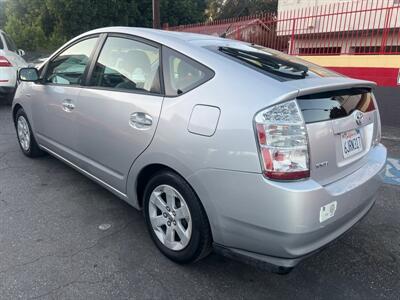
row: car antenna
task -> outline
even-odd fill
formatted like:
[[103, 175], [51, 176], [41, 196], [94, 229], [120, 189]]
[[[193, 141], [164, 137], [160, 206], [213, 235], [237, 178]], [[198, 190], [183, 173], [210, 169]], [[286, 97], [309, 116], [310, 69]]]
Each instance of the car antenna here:
[[[233, 21], [232, 23], [230, 23], [228, 27], [219, 37], [224, 38], [226, 38], [228, 33], [228, 32], [232, 26], [233, 25]], [[241, 17], [240, 16], [246, 7], [247, 6], [243, 6], [243, 8], [236, 14], [235, 18]]]

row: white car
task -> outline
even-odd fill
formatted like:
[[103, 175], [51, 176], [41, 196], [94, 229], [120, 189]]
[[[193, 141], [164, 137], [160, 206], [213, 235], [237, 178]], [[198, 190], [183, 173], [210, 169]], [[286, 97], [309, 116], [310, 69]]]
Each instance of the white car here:
[[6, 103], [11, 103], [13, 98], [17, 83], [17, 70], [22, 67], [26, 67], [27, 65], [26, 61], [22, 58], [26, 54], [22, 49], [17, 49], [14, 42], [9, 35], [7, 35], [4, 31], [0, 30], [0, 101], [3, 102], [5, 98]]

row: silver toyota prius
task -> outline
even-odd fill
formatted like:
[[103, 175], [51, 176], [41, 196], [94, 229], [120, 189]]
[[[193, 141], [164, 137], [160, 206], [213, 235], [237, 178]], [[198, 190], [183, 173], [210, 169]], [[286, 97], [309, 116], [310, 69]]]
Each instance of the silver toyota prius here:
[[111, 27], [90, 31], [75, 38], [63, 46], [38, 68], [24, 68], [19, 71], [19, 85], [14, 99], [12, 111], [20, 147], [25, 156], [34, 157], [49, 153], [84, 174], [136, 208], [142, 210], [152, 239], [161, 252], [176, 263], [187, 263], [202, 259], [214, 249], [231, 257], [270, 266], [279, 272], [286, 272], [302, 260], [337, 238], [358, 222], [373, 207], [386, 159], [386, 148], [380, 143], [381, 129], [379, 112], [373, 92], [374, 83], [348, 78], [310, 63], [268, 48], [217, 37], [139, 28]]

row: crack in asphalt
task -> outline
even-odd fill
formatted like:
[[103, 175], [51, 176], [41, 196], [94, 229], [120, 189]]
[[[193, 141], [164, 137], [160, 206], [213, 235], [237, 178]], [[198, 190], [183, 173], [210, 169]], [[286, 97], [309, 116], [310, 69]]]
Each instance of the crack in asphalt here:
[[78, 281], [78, 279], [85, 273], [83, 272], [73, 280], [63, 285], [61, 285], [55, 288], [51, 289], [51, 290], [39, 295], [27, 298], [27, 299], [31, 300], [35, 299], [39, 299], [49, 295], [60, 290], [69, 286], [73, 284]]
[[1, 270], [0, 269], [0, 274], [3, 273], [3, 274], [9, 272], [10, 270], [26, 266], [34, 263], [45, 258], [53, 257], [62, 258], [71, 258], [81, 253], [92, 249], [97, 246], [100, 242], [116, 234], [120, 233], [124, 230], [131, 224], [135, 221], [133, 220], [126, 223], [117, 230], [114, 231], [106, 235], [101, 237], [98, 239], [91, 245], [87, 247], [78, 250], [68, 255], [60, 255], [56, 253], [49, 254], [41, 256], [27, 262], [20, 264], [13, 265], [5, 269]]
[[[108, 275], [98, 280], [79, 280], [79, 278], [86, 272], [83, 272], [73, 280], [65, 284], [51, 290], [43, 294], [29, 298], [28, 297], [29, 300], [38, 299], [47, 296], [63, 289], [69, 286], [78, 284], [89, 285], [93, 285], [101, 283], [108, 281], [117, 274], [123, 274], [124, 272], [128, 272], [131, 270], [127, 269], [122, 269], [113, 271]], [[159, 284], [163, 291], [168, 297], [166, 298], [172, 298], [172, 295], [170, 290], [168, 287], [164, 285], [162, 281], [156, 277], [144, 266], [143, 267], [143, 271], [155, 281]]]
[[[45, 297], [62, 290], [69, 286], [78, 284], [89, 285], [93, 285], [101, 283], [108, 281], [117, 274], [121, 274], [125, 272], [129, 271], [129, 269], [119, 269], [121, 270], [116, 270], [112, 272], [108, 275], [98, 280], [80, 280], [78, 279], [86, 273], [84, 272], [81, 273], [72, 280], [67, 283], [60, 285], [59, 286], [39, 295], [27, 298], [27, 300], [41, 299], [41, 298]], [[159, 283], [164, 292], [168, 297], [166, 297], [171, 299], [172, 295], [169, 289], [162, 282], [162, 281], [157, 278], [152, 274], [144, 267], [143, 268], [143, 269], [147, 275], [148, 275], [158, 283]]]
[[[39, 295], [27, 298], [28, 300], [39, 299], [54, 293], [63, 289], [69, 286], [77, 284], [90, 285], [101, 283], [108, 281], [117, 274], [121, 274], [125, 272], [129, 272], [131, 270], [123, 268], [123, 269], [116, 270], [98, 280], [80, 280], [78, 279], [86, 273], [84, 272], [80, 273], [74, 280], [72, 280], [65, 284], [59, 286]], [[143, 271], [154, 280], [154, 281], [158, 283], [168, 297], [166, 298], [173, 298], [170, 289], [166, 286], [165, 286], [163, 282], [154, 275], [143, 265]]]

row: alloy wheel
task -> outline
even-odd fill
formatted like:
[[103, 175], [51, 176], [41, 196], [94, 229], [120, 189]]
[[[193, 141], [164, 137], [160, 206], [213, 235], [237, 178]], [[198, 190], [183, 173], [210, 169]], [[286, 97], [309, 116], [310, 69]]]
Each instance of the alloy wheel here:
[[185, 248], [189, 244], [192, 233], [192, 220], [188, 205], [180, 193], [174, 188], [168, 185], [161, 185], [156, 187], [151, 194], [148, 208], [149, 210], [149, 218], [154, 232], [161, 243], [171, 250], [175, 251], [179, 251]]
[[21, 146], [24, 151], [28, 151], [30, 147], [30, 132], [28, 123], [24, 116], [20, 116], [18, 117], [17, 126], [17, 130], [19, 142]]

